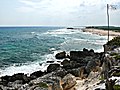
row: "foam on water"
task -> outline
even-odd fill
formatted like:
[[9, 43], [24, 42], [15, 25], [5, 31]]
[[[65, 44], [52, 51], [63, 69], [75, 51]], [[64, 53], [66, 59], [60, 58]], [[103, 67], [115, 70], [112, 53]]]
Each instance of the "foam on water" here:
[[[12, 75], [16, 73], [24, 73], [29, 75], [29, 74], [39, 70], [41, 70], [43, 71], [47, 69], [47, 66], [51, 63], [46, 63], [46, 61], [54, 61], [55, 63], [59, 63], [56, 61], [58, 61], [55, 57], [56, 53], [57, 53], [64, 50], [64, 51], [68, 52], [72, 50], [82, 50], [83, 48], [94, 49], [96, 53], [97, 52], [103, 52], [104, 50], [102, 45], [106, 43], [106, 41], [107, 37], [105, 36], [101, 36], [93, 34], [86, 32], [82, 32], [82, 30], [78, 29], [65, 29], [65, 28], [63, 29], [49, 30], [45, 32], [41, 33], [34, 31], [30, 32], [30, 36], [37, 38], [37, 39], [34, 40], [40, 40], [45, 41], [43, 40], [48, 40], [43, 46], [47, 44], [56, 45], [55, 47], [52, 46], [48, 48], [50, 53], [47, 53], [43, 55], [44, 54], [38, 53], [37, 54], [37, 55], [36, 54], [36, 53], [31, 54], [32, 57], [36, 58], [36, 56], [38, 56], [40, 56], [39, 60], [32, 62], [30, 62], [26, 64], [24, 64], [20, 66], [13, 65], [3, 69], [0, 69], [0, 76], [8, 75]], [[60, 41], [60, 43], [56, 43], [59, 41]], [[39, 45], [38, 43], [37, 45]], [[55, 40], [57, 41], [54, 41]]]
[[36, 63], [32, 63], [28, 65], [18, 66], [12, 66], [8, 67], [3, 70], [4, 69], [0, 70], [0, 76], [11, 75], [15, 74], [16, 73], [24, 73], [29, 75], [29, 74], [34, 72], [35, 71], [42, 70], [42, 71], [46, 70], [47, 66], [48, 65], [42, 64], [40, 67], [40, 65], [37, 61]]

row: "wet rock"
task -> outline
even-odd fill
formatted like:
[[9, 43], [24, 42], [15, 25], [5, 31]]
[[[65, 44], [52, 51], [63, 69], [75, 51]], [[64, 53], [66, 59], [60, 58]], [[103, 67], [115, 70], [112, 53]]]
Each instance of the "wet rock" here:
[[69, 66], [70, 65], [70, 61], [66, 59], [60, 63], [65, 67], [65, 66]]
[[48, 61], [45, 63], [54, 63], [54, 61]]
[[13, 82], [17, 80], [22, 80], [23, 82], [24, 83], [22, 84], [27, 83], [31, 80], [27, 77], [28, 76], [23, 74], [25, 73], [16, 73], [18, 74], [14, 74], [14, 75], [10, 77], [10, 81]]
[[12, 75], [14, 76], [5, 76], [1, 77], [1, 82], [0, 83], [3, 85], [7, 86], [8, 82], [13, 82], [17, 80], [21, 80], [23, 84], [26, 83], [28, 83], [30, 80], [30, 78], [26, 77], [28, 76], [23, 74], [23, 73], [18, 73], [16, 74]]
[[56, 59], [62, 59], [66, 58], [66, 52], [64, 51], [59, 53], [58, 53], [55, 55]]
[[58, 69], [59, 67], [60, 69], [60, 64], [50, 64], [47, 68], [47, 72], [50, 73], [48, 72], [52, 72]]
[[40, 71], [32, 72], [34, 73], [30, 74], [30, 78], [33, 79], [43, 76], [45, 73], [46, 72], [42, 72], [40, 69]]

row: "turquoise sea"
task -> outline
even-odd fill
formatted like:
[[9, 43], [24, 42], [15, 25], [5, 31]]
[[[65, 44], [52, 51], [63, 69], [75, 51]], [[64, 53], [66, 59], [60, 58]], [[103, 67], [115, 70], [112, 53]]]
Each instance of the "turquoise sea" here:
[[46, 70], [46, 69], [49, 64], [50, 63], [46, 63], [46, 61], [54, 61], [57, 63], [58, 60], [54, 59], [56, 58], [54, 57], [57, 52], [64, 51], [68, 52], [72, 50], [81, 50], [84, 48], [90, 49], [94, 49], [95, 51], [99, 52], [103, 51], [103, 43], [104, 45], [107, 41], [107, 37], [105, 36], [101, 36], [89, 33], [84, 32], [83, 33], [81, 29], [85, 28], [84, 27], [80, 27], [80, 29], [67, 29], [64, 27], [44, 27], [40, 26], [42, 27], [0, 27], [0, 76], [7, 75], [12, 75], [15, 73], [24, 73], [29, 74], [35, 71], [40, 70]]

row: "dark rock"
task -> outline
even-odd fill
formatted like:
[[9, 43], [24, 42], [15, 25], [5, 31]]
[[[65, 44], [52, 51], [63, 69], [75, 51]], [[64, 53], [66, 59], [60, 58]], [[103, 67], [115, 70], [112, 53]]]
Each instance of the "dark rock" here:
[[88, 49], [84, 48], [83, 47], [83, 52], [88, 52]]
[[9, 78], [12, 76], [9, 76], [5, 75], [7, 76], [2, 76], [1, 79], [1, 81], [9, 81]]
[[75, 29], [70, 27], [69, 27], [66, 29]]
[[66, 59], [65, 60], [61, 62], [61, 66], [62, 64], [65, 68], [65, 66], [69, 66], [70, 65], [70, 61]]
[[66, 58], [66, 52], [64, 51], [59, 53], [58, 53], [55, 55], [56, 59], [62, 59]]
[[89, 53], [90, 52], [94, 53], [94, 50], [93, 49], [90, 49]]
[[61, 69], [59, 70], [54, 74], [57, 76], [62, 78], [69, 73], [64, 69]]
[[54, 61], [47, 61], [47, 63], [54, 63]]
[[24, 84], [29, 82], [31, 80], [27, 77], [28, 76], [23, 74], [23, 73], [17, 73], [19, 74], [15, 74], [12, 76], [5, 76], [1, 77], [1, 81], [0, 84], [5, 85], [5, 87], [8, 83], [9, 82], [13, 82], [17, 80], [22, 80], [23, 85]]
[[31, 80], [27, 77], [28, 76], [23, 74], [25, 73], [16, 73], [18, 74], [14, 74], [14, 75], [10, 77], [10, 81], [13, 82], [17, 80], [22, 80], [23, 82], [24, 83], [22, 84], [27, 83]]
[[30, 74], [30, 78], [33, 79], [43, 76], [45, 73], [46, 72], [42, 72], [40, 69], [40, 71], [32, 72], [34, 73]]
[[60, 64], [51, 64], [47, 67], [47, 71], [48, 73], [56, 70], [59, 68], [60, 68]]
[[80, 75], [80, 69], [78, 68], [74, 69], [69, 69], [68, 68], [67, 73], [69, 73], [77, 77], [81, 76]]
[[94, 55], [90, 53], [92, 52], [84, 51], [70, 51], [70, 60], [79, 60], [83, 59], [88, 56], [92, 56]]
[[82, 66], [82, 64], [78, 63], [76, 62], [78, 61], [71, 61], [65, 60], [62, 62], [60, 63], [64, 66], [61, 68], [67, 69], [65, 70], [70, 69], [77, 68]]

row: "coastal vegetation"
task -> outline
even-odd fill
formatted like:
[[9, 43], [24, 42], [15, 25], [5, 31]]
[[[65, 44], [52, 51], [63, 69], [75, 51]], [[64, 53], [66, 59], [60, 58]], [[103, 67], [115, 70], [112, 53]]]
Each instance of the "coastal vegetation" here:
[[120, 37], [116, 37], [114, 38], [110, 41], [107, 42], [107, 45], [112, 46], [120, 47]]
[[[108, 26], [89, 26], [85, 28], [92, 28], [97, 29], [108, 30]], [[116, 32], [120, 32], [120, 27], [109, 26], [109, 30], [115, 31]]]

